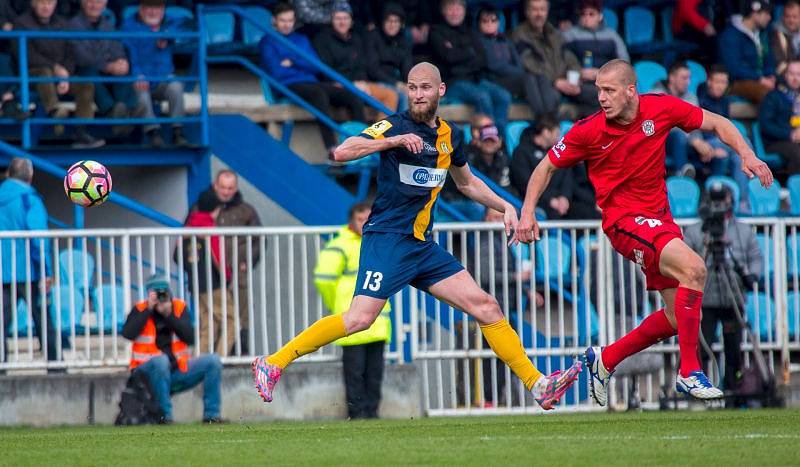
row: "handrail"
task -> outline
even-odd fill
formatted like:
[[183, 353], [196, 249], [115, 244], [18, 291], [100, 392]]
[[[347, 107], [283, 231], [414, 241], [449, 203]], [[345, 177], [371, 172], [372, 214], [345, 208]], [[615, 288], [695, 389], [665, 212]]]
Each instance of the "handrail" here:
[[[151, 220], [170, 227], [179, 227], [184, 224], [162, 213], [151, 208], [146, 207], [127, 197], [116, 192], [111, 191], [108, 202], [113, 203]], [[30, 159], [35, 167], [39, 170], [55, 177], [62, 178], [67, 174], [65, 169], [44, 159], [21, 150], [3, 141], [0, 141], [0, 156], [7, 155], [7, 160], [16, 157], [20, 157]]]

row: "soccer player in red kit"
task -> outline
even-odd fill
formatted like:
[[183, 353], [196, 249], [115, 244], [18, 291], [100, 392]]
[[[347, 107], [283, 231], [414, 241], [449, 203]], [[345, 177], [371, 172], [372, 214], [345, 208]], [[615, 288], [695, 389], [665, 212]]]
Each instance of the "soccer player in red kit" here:
[[636, 74], [628, 62], [614, 59], [600, 68], [596, 80], [600, 111], [576, 123], [537, 166], [529, 181], [520, 221], [514, 239], [527, 243], [539, 239], [539, 229], [534, 216], [534, 208], [555, 171], [585, 161], [602, 215], [602, 226], [613, 247], [621, 254], [640, 265], [645, 273], [648, 290], [659, 290], [666, 307], [648, 316], [640, 325], [617, 341], [603, 348], [589, 347], [584, 354], [590, 371], [590, 392], [599, 405], [606, 405], [608, 383], [615, 368], [625, 358], [677, 333], [681, 360], [675, 389], [699, 399], [721, 398], [722, 392], [711, 384], [703, 372], [697, 357], [697, 345], [701, 314], [701, 305], [706, 276], [705, 261], [684, 243], [680, 228], [675, 224], [670, 212], [665, 181], [665, 139], [674, 126], [688, 132], [697, 129], [715, 132], [723, 142], [735, 150], [741, 157], [743, 171], [750, 177], [757, 176], [764, 187], [770, 186], [774, 178], [766, 164], [757, 158], [737, 130], [728, 119], [668, 95], [654, 94], [639, 95], [636, 90]]

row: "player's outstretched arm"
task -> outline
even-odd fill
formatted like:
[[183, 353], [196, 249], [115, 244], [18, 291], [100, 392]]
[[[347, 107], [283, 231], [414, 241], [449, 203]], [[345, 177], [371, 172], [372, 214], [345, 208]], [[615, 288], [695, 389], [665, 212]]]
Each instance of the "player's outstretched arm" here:
[[341, 162], [345, 162], [355, 160], [377, 152], [380, 152], [395, 147], [404, 147], [409, 151], [415, 154], [420, 154], [423, 148], [422, 140], [418, 135], [412, 134], [404, 134], [386, 138], [372, 139], [357, 135], [348, 138], [333, 151], [334, 160]]
[[504, 220], [506, 235], [510, 236], [513, 230], [516, 233], [518, 220], [516, 210], [511, 204], [504, 200], [494, 192], [480, 179], [473, 174], [469, 168], [469, 164], [466, 164], [460, 167], [451, 164], [450, 173], [458, 189], [467, 197], [485, 206], [500, 212], [504, 212]]
[[538, 224], [535, 218], [534, 211], [542, 194], [549, 184], [554, 173], [558, 168], [550, 161], [549, 157], [544, 157], [537, 165], [528, 182], [526, 193], [522, 209], [520, 215], [520, 220], [518, 228], [515, 234], [515, 241], [526, 243], [540, 239]]
[[742, 171], [751, 178], [755, 176], [759, 178], [762, 186], [769, 187], [773, 181], [773, 175], [767, 164], [757, 158], [753, 151], [744, 139], [736, 127], [726, 118], [707, 110], [703, 110], [703, 123], [700, 128], [702, 131], [711, 131], [715, 132], [721, 141], [738, 153], [742, 161]]

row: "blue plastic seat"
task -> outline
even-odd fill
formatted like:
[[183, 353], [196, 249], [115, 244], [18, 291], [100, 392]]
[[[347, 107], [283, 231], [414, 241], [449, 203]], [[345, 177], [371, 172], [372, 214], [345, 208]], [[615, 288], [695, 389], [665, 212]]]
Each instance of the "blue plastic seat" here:
[[790, 197], [791, 210], [790, 211], [792, 215], [796, 216], [800, 216], [800, 175], [796, 174], [789, 177], [787, 181], [787, 187], [789, 191]]
[[615, 11], [609, 8], [603, 8], [603, 21], [606, 26], [618, 32], [619, 21], [618, 16]]
[[632, 6], [624, 10], [623, 16], [625, 27], [624, 36], [625, 42], [628, 47], [643, 46], [654, 42], [655, 20], [655, 16], [649, 9], [638, 6]]
[[707, 74], [704, 66], [697, 62], [691, 60], [687, 60], [686, 63], [689, 69], [690, 73], [690, 78], [688, 91], [696, 95], [698, 86], [703, 83], [707, 81]]
[[635, 63], [634, 67], [637, 77], [637, 89], [639, 93], [645, 93], [650, 91], [658, 82], [667, 79], [667, 70], [661, 65], [652, 61], [643, 60]]
[[574, 124], [574, 122], [569, 120], [563, 120], [559, 122], [561, 136], [563, 136], [571, 129]]
[[712, 186], [716, 183], [720, 183], [730, 190], [733, 202], [734, 212], [738, 212], [741, 196], [739, 185], [730, 177], [722, 175], [712, 175], [707, 178], [704, 184], [705, 191], [709, 191]]
[[[746, 295], [746, 302], [745, 306], [747, 319], [751, 326], [753, 332], [758, 334], [761, 341], [768, 340], [775, 327], [775, 319], [776, 313], [774, 301], [766, 294], [762, 292], [748, 292]], [[758, 322], [755, 321], [758, 316]]]
[[[80, 249], [70, 249], [59, 252], [59, 269], [61, 284], [67, 286], [71, 285], [82, 290], [84, 286], [84, 256], [86, 259], [86, 268], [85, 275], [88, 282], [88, 287], [91, 288], [94, 284], [93, 280], [95, 269], [95, 262], [92, 255]], [[70, 256], [72, 259], [72, 274], [70, 274]]]
[[233, 43], [234, 38], [234, 31], [235, 19], [233, 14], [228, 12], [211, 12], [203, 15], [206, 22], [206, 43], [210, 45]]
[[71, 308], [74, 309], [74, 318], [75, 332], [79, 333], [83, 332], [82, 318], [84, 313], [84, 295], [78, 290], [73, 290], [68, 286], [62, 285], [53, 289], [54, 296], [50, 300], [50, 318], [55, 329], [58, 325], [58, 318], [60, 315], [60, 332], [65, 336], [70, 336], [73, 322], [71, 318]]
[[133, 4], [135, 5], [130, 5], [125, 7], [122, 11], [122, 15], [123, 21], [137, 14], [139, 7], [137, 4]]
[[762, 271], [759, 271], [763, 282], [768, 276], [770, 279], [770, 283], [774, 282], [775, 255], [774, 253], [775, 249], [771, 238], [762, 233], [756, 233], [756, 239], [763, 259], [762, 264]]
[[752, 124], [752, 139], [754, 150], [757, 156], [758, 157], [772, 168], [782, 168], [784, 164], [784, 160], [779, 154], [766, 152], [763, 142], [759, 124], [756, 120]]
[[526, 121], [512, 121], [507, 124], [505, 131], [506, 144], [509, 155], [512, 155], [514, 151], [519, 144], [520, 138], [523, 131], [530, 126], [530, 123]]
[[774, 216], [779, 214], [780, 210], [780, 194], [781, 186], [776, 180], [768, 189], [761, 186], [759, 179], [755, 177], [748, 182], [748, 195], [753, 216]]
[[464, 145], [469, 145], [472, 139], [471, 129], [471, 125], [467, 123], [463, 125], [463, 133]]
[[[265, 33], [262, 29], [253, 24], [249, 21], [245, 19], [242, 19], [241, 33], [243, 41], [245, 45], [257, 45]], [[272, 28], [272, 14], [265, 8], [258, 6], [249, 6], [245, 8], [248, 17], [254, 19], [260, 25]]]
[[[16, 311], [17, 323], [16, 330], [18, 336], [22, 336], [27, 335], [29, 325], [28, 314], [28, 309], [26, 301], [22, 298], [19, 298], [17, 304], [17, 313]], [[14, 328], [14, 322], [13, 317], [9, 321], [8, 327], [5, 331], [7, 336], [13, 336]], [[4, 314], [8, 313], [12, 313], [12, 309], [10, 308], [4, 310]]]
[[787, 233], [786, 243], [787, 261], [787, 273], [790, 287], [793, 286], [794, 276], [800, 274], [800, 235], [796, 236]]
[[[563, 240], [559, 234], [552, 233], [535, 244], [537, 258], [535, 262], [535, 274], [537, 282], [549, 281], [552, 287], [556, 286], [559, 275], [562, 279], [564, 284], [571, 283], [570, 269], [572, 252], [569, 244]], [[545, 262], [541, 260], [545, 257], [545, 250], [548, 254], [547, 258], [548, 270], [546, 275], [545, 271]], [[559, 263], [559, 248], [561, 248], [561, 260]]]
[[695, 217], [697, 214], [700, 196], [700, 188], [694, 180], [688, 177], [676, 176], [668, 178], [666, 182], [670, 207], [672, 214], [677, 218], [682, 218]]
[[800, 310], [800, 291], [790, 291], [787, 296], [787, 320], [788, 334], [790, 339], [796, 339], [800, 334], [800, 329], [798, 329], [798, 325]]
[[[122, 328], [126, 319], [126, 315], [128, 311], [124, 308], [125, 292], [123, 287], [113, 284], [103, 284], [99, 292], [100, 295], [95, 294], [94, 302], [98, 311], [98, 318], [95, 331], [100, 329], [102, 319], [102, 328], [105, 334], [111, 334], [113, 327], [116, 323], [117, 332], [121, 332]], [[114, 315], [116, 309], [116, 320]]]

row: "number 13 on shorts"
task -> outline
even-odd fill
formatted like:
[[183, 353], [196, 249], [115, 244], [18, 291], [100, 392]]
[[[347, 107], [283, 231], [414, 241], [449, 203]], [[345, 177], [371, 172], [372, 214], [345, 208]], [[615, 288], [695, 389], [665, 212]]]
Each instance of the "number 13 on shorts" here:
[[376, 271], [366, 271], [366, 277], [362, 287], [363, 290], [367, 290], [376, 291], [380, 290], [381, 282], [383, 278], [383, 273]]

